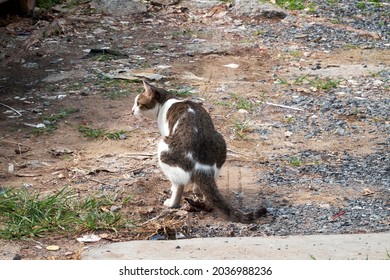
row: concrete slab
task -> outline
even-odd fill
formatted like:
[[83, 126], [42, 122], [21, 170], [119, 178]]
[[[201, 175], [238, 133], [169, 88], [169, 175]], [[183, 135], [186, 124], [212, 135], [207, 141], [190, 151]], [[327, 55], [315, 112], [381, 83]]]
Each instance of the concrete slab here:
[[390, 232], [388, 233], [365, 234], [321, 235], [278, 237], [255, 237], [233, 238], [202, 238], [164, 241], [136, 241], [113, 243], [91, 248], [83, 253], [82, 259], [89, 260], [208, 260], [236, 259], [241, 260], [257, 259], [262, 260], [307, 260], [311, 259], [324, 260], [381, 260], [390, 259]]

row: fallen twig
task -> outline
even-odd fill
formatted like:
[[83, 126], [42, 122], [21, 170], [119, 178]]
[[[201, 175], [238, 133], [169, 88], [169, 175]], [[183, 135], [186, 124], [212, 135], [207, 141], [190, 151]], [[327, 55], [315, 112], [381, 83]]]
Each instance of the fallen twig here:
[[299, 111], [304, 111], [304, 110], [299, 108], [288, 106], [283, 105], [279, 104], [272, 103], [268, 102], [265, 103], [268, 105], [278, 107], [289, 109]]
[[38, 177], [43, 175], [41, 174], [29, 174], [17, 173], [12, 174], [18, 177]]
[[30, 146], [17, 142], [6, 140], [1, 139], [0, 141], [4, 143], [12, 144], [15, 145], [20, 146], [24, 146], [30, 148], [31, 148]]
[[341, 216], [345, 214], [345, 212], [343, 211], [333, 216], [332, 217], [331, 219], [334, 220]]
[[13, 108], [3, 103], [0, 103], [0, 105], [1, 105], [15, 112], [20, 116], [22, 116], [22, 114], [20, 112]]
[[139, 225], [142, 226], [143, 226], [151, 222], [158, 220], [158, 219], [167, 217], [168, 215], [174, 212], [177, 212], [177, 209], [172, 209], [164, 211], [161, 214]]
[[128, 55], [127, 54], [123, 54], [118, 51], [109, 49], [90, 49], [90, 52], [82, 58], [85, 59], [96, 56], [97, 55], [102, 55], [107, 54], [119, 57], [128, 57]]
[[156, 153], [151, 154], [143, 153], [127, 153], [121, 156], [122, 157], [154, 157], [158, 154]]

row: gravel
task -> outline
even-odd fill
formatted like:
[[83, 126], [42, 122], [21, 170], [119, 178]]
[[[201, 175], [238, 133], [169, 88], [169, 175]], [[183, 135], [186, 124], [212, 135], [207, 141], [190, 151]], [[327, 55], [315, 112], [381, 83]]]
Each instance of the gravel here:
[[[372, 135], [371, 152], [366, 154], [347, 149], [343, 152], [303, 150], [293, 154], [275, 154], [266, 161], [257, 163], [265, 171], [258, 175], [259, 184], [272, 187], [276, 194], [260, 193], [266, 200], [269, 213], [268, 218], [257, 224], [248, 225], [230, 224], [223, 226], [211, 226], [192, 229], [192, 234], [201, 237], [229, 236], [293, 235], [359, 233], [390, 231], [390, 134], [389, 113], [390, 101], [389, 90], [390, 70], [386, 69], [368, 76], [341, 79], [337, 87], [317, 92], [311, 91], [300, 94], [293, 85], [286, 91], [283, 105], [304, 109], [304, 113], [294, 114], [291, 122], [276, 122], [272, 128], [257, 130], [258, 135], [271, 140], [273, 133], [282, 130], [291, 132], [291, 135], [300, 134], [307, 140], [330, 136], [338, 137], [340, 142], [351, 139], [358, 139], [364, 135]], [[287, 21], [266, 21], [259, 24], [254, 22], [242, 31], [249, 35], [257, 31], [259, 42], [268, 46], [282, 48], [292, 42], [302, 44], [303, 48], [332, 51], [339, 48], [355, 47], [364, 48], [386, 49], [390, 47], [390, 31], [389, 27], [390, 7], [388, 2], [374, 3], [351, 0], [328, 1], [314, 0], [316, 10], [310, 15], [329, 19], [323, 23], [313, 23], [308, 20], [303, 20], [301, 25], [292, 25]], [[302, 190], [310, 191], [313, 198], [324, 190], [335, 187], [345, 189], [345, 195], [335, 198], [339, 203], [332, 204], [315, 202], [299, 205], [290, 203], [288, 187], [291, 195]], [[353, 190], [359, 195], [349, 196], [348, 190]], [[284, 195], [278, 195], [278, 188], [283, 190]]]
[[[248, 34], [253, 34], [254, 31], [261, 31], [259, 37], [266, 46], [271, 47], [279, 46], [281, 42], [290, 42], [292, 37], [296, 43], [301, 43], [306, 49], [318, 49], [329, 50], [348, 47], [359, 47], [383, 49], [388, 49], [390, 46], [390, 24], [389, 20], [390, 16], [390, 4], [386, 1], [379, 3], [364, 2], [356, 0], [339, 0], [335, 1], [319, 0], [314, 0], [314, 7], [306, 12], [307, 17], [298, 24], [291, 25], [290, 20], [278, 22], [271, 21], [258, 24], [252, 24], [248, 29]], [[314, 22], [309, 19], [314, 16], [325, 19], [322, 23]]]

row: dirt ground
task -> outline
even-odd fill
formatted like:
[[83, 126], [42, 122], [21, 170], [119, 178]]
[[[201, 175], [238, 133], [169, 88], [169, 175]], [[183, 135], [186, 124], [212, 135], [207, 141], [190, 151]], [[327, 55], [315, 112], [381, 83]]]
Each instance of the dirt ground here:
[[[268, 168], [258, 163], [283, 155], [293, 155], [303, 150], [342, 154], [346, 147], [356, 154], [364, 155], [372, 152], [372, 141], [385, 141], [370, 133], [358, 138], [342, 138], [330, 133], [318, 139], [306, 139], [303, 133], [298, 131], [291, 135], [283, 128], [273, 130], [272, 137], [264, 137], [257, 132], [303, 113], [299, 110], [284, 108], [264, 103], [283, 104], [283, 85], [275, 83], [278, 77], [294, 78], [296, 68], [309, 68], [319, 62], [323, 65], [390, 64], [389, 50], [361, 49], [342, 49], [331, 53], [312, 49], [309, 54], [267, 48], [259, 42], [251, 42], [250, 46], [242, 42], [248, 39], [231, 32], [218, 32], [224, 28], [234, 28], [234, 22], [225, 22], [208, 15], [208, 10], [192, 11], [198, 20], [191, 22], [187, 13], [172, 9], [152, 12], [147, 16], [114, 17], [102, 14], [87, 15], [83, 6], [72, 13], [47, 19], [19, 18], [2, 19], [1, 36], [2, 65], [0, 71], [1, 103], [9, 107], [0, 106], [0, 187], [21, 187], [45, 193], [61, 190], [65, 186], [76, 190], [82, 195], [93, 195], [105, 192], [132, 196], [132, 200], [119, 211], [131, 219], [144, 222], [164, 212], [163, 202], [169, 195], [169, 184], [158, 167], [156, 156], [156, 144], [159, 137], [156, 124], [150, 121], [137, 119], [130, 113], [134, 98], [142, 89], [142, 83], [104, 77], [111, 71], [134, 69], [141, 76], [156, 74], [164, 76], [161, 81], [151, 81], [166, 88], [192, 90], [191, 98], [202, 101], [229, 145], [228, 159], [218, 183], [223, 193], [234, 202], [249, 208], [276, 195], [272, 187], [258, 181]], [[78, 242], [75, 236], [50, 235], [32, 240], [0, 240], [0, 259], [11, 259], [18, 255], [25, 259], [77, 259], [86, 245]], [[344, 197], [362, 196], [362, 190], [343, 187], [323, 188], [317, 196], [310, 195], [313, 185], [278, 188], [279, 202], [295, 205], [315, 202], [330, 205], [341, 205]], [[229, 224], [218, 211], [189, 213], [179, 209], [176, 213], [182, 223], [194, 227]], [[56, 123], [55, 131], [37, 134], [28, 124], [40, 124], [43, 116], [57, 114], [62, 109], [77, 109]], [[121, 140], [87, 138], [78, 130], [81, 125], [112, 131], [126, 131], [126, 138]], [[135, 230], [128, 229], [118, 234], [107, 232], [99, 243], [148, 238]], [[127, 55], [98, 55], [85, 58], [89, 49], [108, 47]], [[216, 46], [216, 51], [197, 50], [196, 42], [207, 40], [210, 46]], [[32, 39], [39, 31], [47, 28], [49, 22], [58, 24], [51, 33]], [[250, 104], [246, 110], [238, 110], [238, 97], [244, 97]], [[58, 245], [61, 250], [54, 252], [44, 249], [49, 245]], [[266, 217], [258, 223], [270, 223], [273, 217]], [[242, 199], [237, 202], [237, 192], [242, 194]], [[13, 109], [19, 112], [2, 113]], [[223, 46], [222, 42], [229, 42], [229, 46]], [[185, 196], [191, 196], [189, 188]], [[194, 49], [187, 49], [193, 43]]]

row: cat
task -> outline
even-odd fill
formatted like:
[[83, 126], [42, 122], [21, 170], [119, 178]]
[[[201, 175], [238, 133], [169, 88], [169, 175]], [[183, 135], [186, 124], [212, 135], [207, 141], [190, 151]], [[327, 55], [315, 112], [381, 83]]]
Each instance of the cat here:
[[216, 180], [219, 176], [220, 170], [226, 159], [227, 149], [223, 136], [216, 130], [209, 114], [201, 104], [188, 100], [179, 99], [173, 94], [163, 89], [152, 85], [143, 80], [144, 92], [135, 97], [132, 113], [137, 116], [143, 116], [156, 121], [159, 130], [162, 137], [158, 144], [158, 158], [160, 167], [171, 183], [171, 197], [164, 202], [165, 206], [172, 208], [179, 207], [185, 185], [193, 183], [193, 191], [195, 195], [208, 201], [212, 206], [218, 208], [233, 222], [251, 223], [261, 216], [265, 215], [267, 211], [265, 207], [260, 207], [253, 212], [245, 213], [231, 206], [220, 193], [216, 184]]

